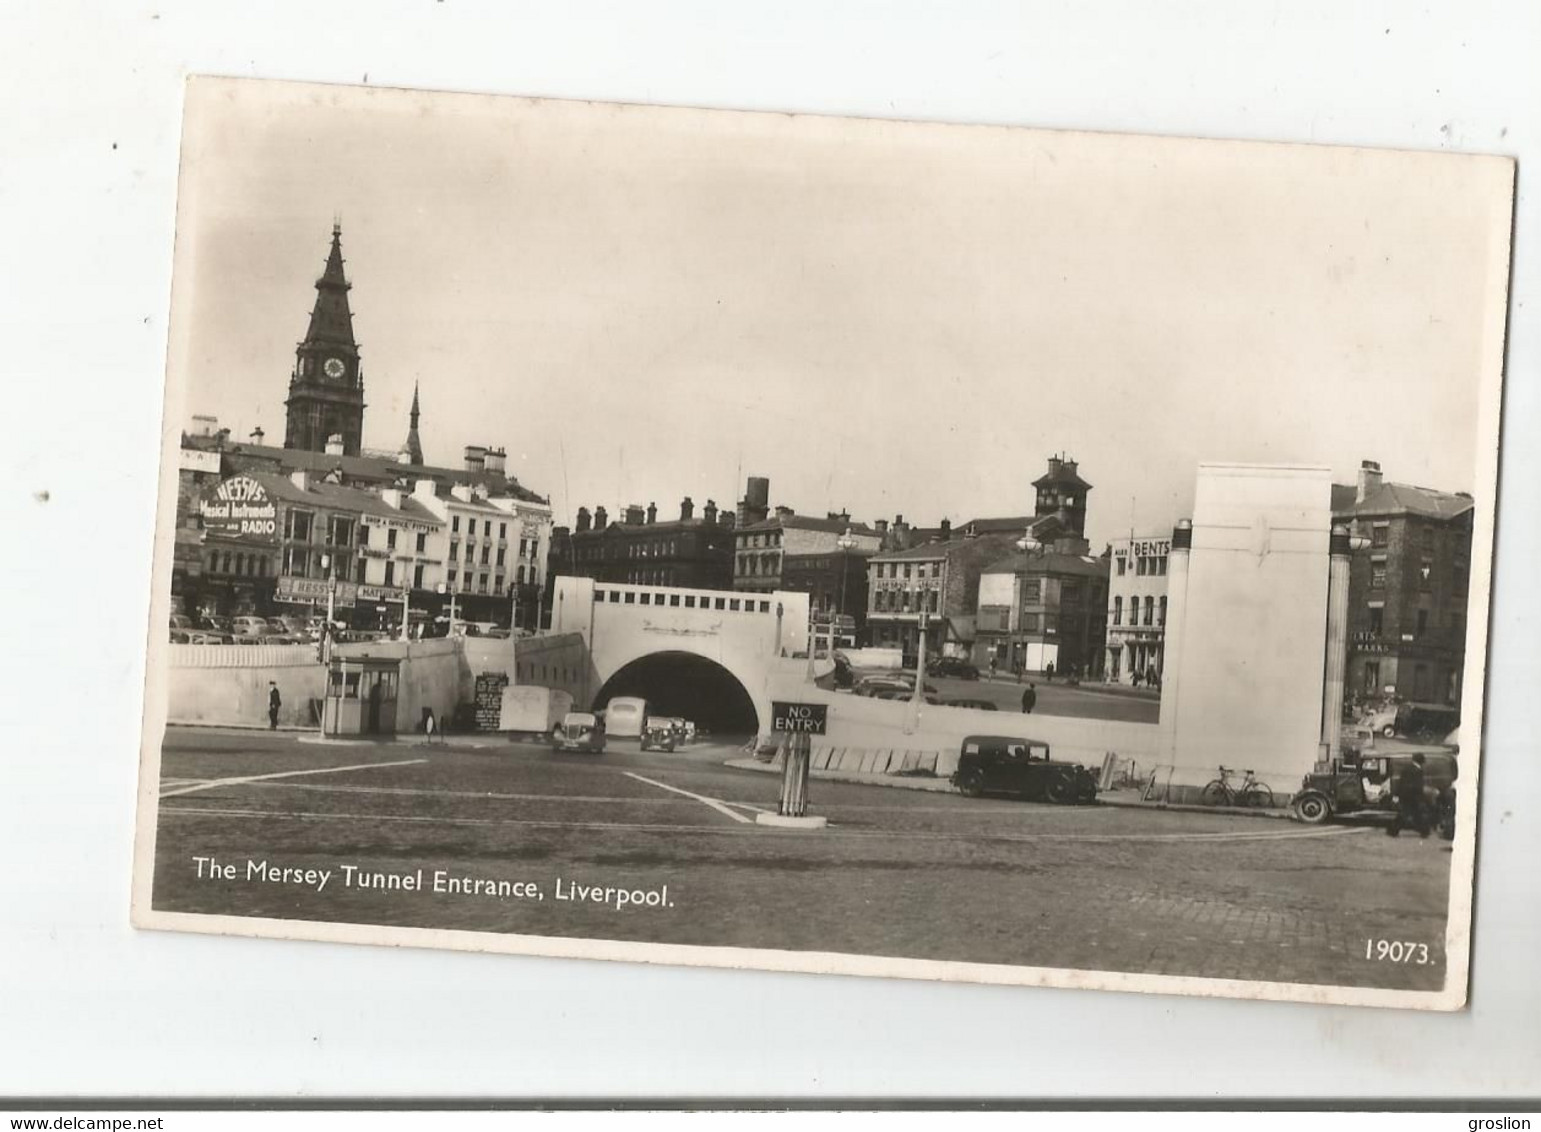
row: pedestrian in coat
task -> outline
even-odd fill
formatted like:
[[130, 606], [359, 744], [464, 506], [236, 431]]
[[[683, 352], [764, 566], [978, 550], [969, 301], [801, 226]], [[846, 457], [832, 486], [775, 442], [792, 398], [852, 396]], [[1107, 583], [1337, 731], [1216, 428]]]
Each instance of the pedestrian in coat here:
[[270, 730], [276, 730], [277, 722], [282, 701], [276, 682], [270, 681], [268, 700], [268, 714], [270, 722]]
[[1420, 753], [1413, 756], [1411, 762], [1403, 767], [1395, 782], [1397, 810], [1388, 829], [1389, 836], [1397, 836], [1405, 825], [1415, 829], [1421, 838], [1427, 838], [1430, 834], [1429, 810], [1424, 794], [1425, 789], [1424, 756]]
[[1035, 707], [1037, 698], [1035, 688], [1033, 684], [1029, 683], [1022, 696], [1022, 712], [1030, 714]]

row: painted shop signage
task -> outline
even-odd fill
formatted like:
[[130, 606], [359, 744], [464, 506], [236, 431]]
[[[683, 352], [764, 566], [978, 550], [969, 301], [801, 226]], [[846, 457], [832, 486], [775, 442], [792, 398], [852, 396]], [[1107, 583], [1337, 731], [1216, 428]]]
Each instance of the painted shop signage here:
[[200, 500], [200, 515], [205, 533], [214, 538], [271, 544], [276, 543], [278, 532], [278, 509], [258, 480], [246, 475], [236, 475], [220, 482]]

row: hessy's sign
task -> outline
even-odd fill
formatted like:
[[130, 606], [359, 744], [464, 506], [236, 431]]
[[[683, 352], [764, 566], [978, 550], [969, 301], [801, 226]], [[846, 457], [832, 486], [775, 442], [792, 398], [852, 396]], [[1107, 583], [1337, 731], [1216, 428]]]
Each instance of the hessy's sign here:
[[205, 532], [212, 537], [250, 541], [275, 542], [278, 534], [278, 508], [259, 481], [241, 474], [222, 481], [200, 501], [200, 512]]
[[773, 731], [822, 735], [826, 733], [826, 727], [828, 704], [807, 704], [773, 701]]

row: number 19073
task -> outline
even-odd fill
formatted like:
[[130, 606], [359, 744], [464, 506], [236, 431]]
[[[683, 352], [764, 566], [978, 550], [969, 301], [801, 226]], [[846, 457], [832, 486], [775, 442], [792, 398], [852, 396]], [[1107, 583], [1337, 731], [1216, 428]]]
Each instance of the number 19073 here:
[[1431, 962], [1428, 944], [1419, 942], [1375, 939], [1366, 939], [1366, 960], [1425, 965]]

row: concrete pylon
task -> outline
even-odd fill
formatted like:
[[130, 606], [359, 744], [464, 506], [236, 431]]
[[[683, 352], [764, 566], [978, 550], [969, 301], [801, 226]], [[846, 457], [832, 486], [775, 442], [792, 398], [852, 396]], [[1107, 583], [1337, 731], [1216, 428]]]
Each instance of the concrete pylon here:
[[1329, 543], [1330, 562], [1329, 567], [1328, 606], [1320, 759], [1324, 762], [1334, 762], [1341, 754], [1341, 728], [1347, 652], [1347, 630], [1351, 550], [1350, 533], [1346, 527], [1339, 525], [1332, 528]]
[[1177, 735], [1176, 721], [1178, 700], [1181, 690], [1181, 661], [1190, 559], [1193, 537], [1192, 520], [1182, 519], [1173, 530], [1168, 562], [1168, 605], [1164, 636], [1164, 657], [1159, 714], [1159, 757], [1168, 765], [1176, 763]]

